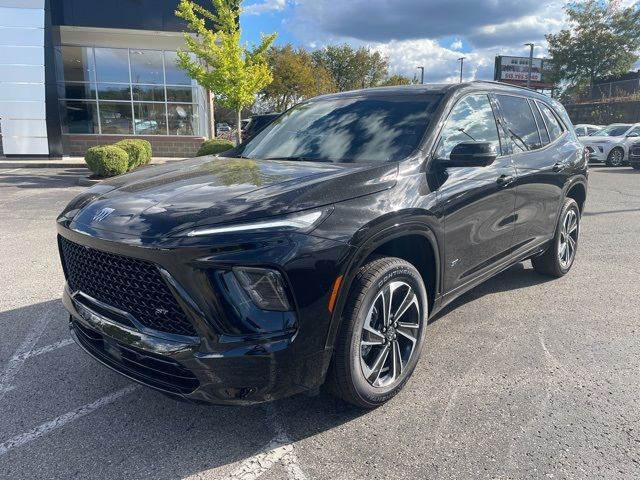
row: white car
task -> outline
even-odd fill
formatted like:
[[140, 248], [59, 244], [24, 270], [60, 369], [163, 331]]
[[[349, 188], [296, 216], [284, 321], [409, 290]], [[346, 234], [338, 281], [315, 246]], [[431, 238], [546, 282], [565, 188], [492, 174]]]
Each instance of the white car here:
[[590, 136], [604, 128], [598, 125], [586, 124], [579, 124], [574, 126], [574, 128], [578, 137]]
[[580, 138], [581, 141], [589, 151], [589, 157], [590, 161], [603, 162], [608, 166], [620, 166], [629, 161], [629, 150], [631, 145], [636, 142], [640, 136], [640, 123], [636, 124], [612, 124], [590, 136]]

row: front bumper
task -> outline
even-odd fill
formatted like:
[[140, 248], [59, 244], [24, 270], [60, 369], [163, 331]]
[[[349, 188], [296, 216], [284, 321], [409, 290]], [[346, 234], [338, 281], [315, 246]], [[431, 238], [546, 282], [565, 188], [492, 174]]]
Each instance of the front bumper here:
[[589, 162], [600, 162], [604, 163], [606, 160], [606, 156], [604, 152], [604, 148], [596, 145], [585, 145], [589, 152]]
[[[67, 283], [62, 300], [70, 315], [70, 327], [73, 338], [89, 354], [103, 364], [135, 381], [171, 396], [198, 403], [227, 404], [249, 404], [272, 400], [319, 387], [323, 382], [331, 357], [331, 351], [325, 348], [331, 315], [327, 308], [331, 282], [339, 274], [348, 247], [342, 243], [310, 236], [294, 234], [279, 240], [265, 249], [262, 242], [240, 245], [231, 253], [218, 245], [197, 245], [154, 248], [145, 248], [86, 235], [59, 226], [59, 234], [69, 240], [94, 249], [151, 261], [163, 269], [172, 280], [171, 290], [198, 332], [197, 336], [175, 335], [138, 328], [136, 324], [126, 325], [110, 312], [110, 306], [88, 301], [81, 291], [72, 291]], [[264, 329], [249, 319], [234, 316], [227, 293], [220, 290], [214, 280], [217, 272], [238, 264], [278, 266], [287, 278], [295, 306], [295, 324], [288, 323], [285, 329]]]

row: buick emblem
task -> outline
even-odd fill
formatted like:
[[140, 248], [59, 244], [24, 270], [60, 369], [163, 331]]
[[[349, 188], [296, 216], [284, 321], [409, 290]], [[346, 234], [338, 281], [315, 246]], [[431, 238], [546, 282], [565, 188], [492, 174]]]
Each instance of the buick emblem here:
[[94, 215], [92, 220], [95, 222], [99, 222], [103, 220], [109, 216], [115, 210], [112, 208], [107, 207], [100, 210]]

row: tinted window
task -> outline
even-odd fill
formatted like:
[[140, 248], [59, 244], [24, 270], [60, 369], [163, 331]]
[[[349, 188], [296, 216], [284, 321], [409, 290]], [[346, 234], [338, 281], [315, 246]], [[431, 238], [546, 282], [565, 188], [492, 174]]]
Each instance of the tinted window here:
[[563, 129], [556, 117], [548, 106], [538, 103], [546, 124], [549, 134], [550, 138], [552, 142], [561, 136], [563, 132]]
[[240, 154], [248, 158], [271, 159], [277, 158], [305, 161], [328, 161], [340, 163], [397, 161], [403, 159], [416, 150], [432, 117], [433, 112], [441, 99], [441, 95], [354, 96], [312, 100], [294, 107], [280, 116], [246, 144]]
[[502, 95], [497, 95], [504, 114], [509, 137], [511, 141], [514, 153], [541, 148], [541, 142], [531, 108], [529, 106], [527, 99], [519, 97]]
[[626, 134], [628, 135], [635, 134], [640, 135], [640, 127], [635, 127]]
[[575, 127], [575, 131], [578, 136], [584, 136], [588, 134], [588, 130], [587, 127], [577, 126], [579, 127]]
[[474, 141], [490, 142], [493, 146], [496, 153], [500, 153], [499, 136], [492, 107], [487, 95], [472, 95], [464, 98], [453, 108], [443, 128], [437, 154], [438, 158], [449, 158], [452, 149], [458, 144], [463, 142]]
[[549, 133], [548, 132], [539, 110], [536, 106], [535, 102], [530, 101], [530, 105], [533, 112], [536, 123], [537, 123], [539, 132], [541, 139], [543, 145], [546, 145], [550, 143]]

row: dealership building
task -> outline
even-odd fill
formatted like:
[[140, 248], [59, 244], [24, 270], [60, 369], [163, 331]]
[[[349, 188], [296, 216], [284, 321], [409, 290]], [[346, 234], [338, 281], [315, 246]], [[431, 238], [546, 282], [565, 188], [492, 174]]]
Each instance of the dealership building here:
[[113, 143], [127, 136], [150, 140], [157, 156], [187, 156], [193, 154], [209, 131], [207, 92], [176, 66], [176, 50], [183, 47], [183, 22], [174, 15], [178, 0], [0, 0], [0, 157], [55, 157], [82, 155], [92, 145]]

